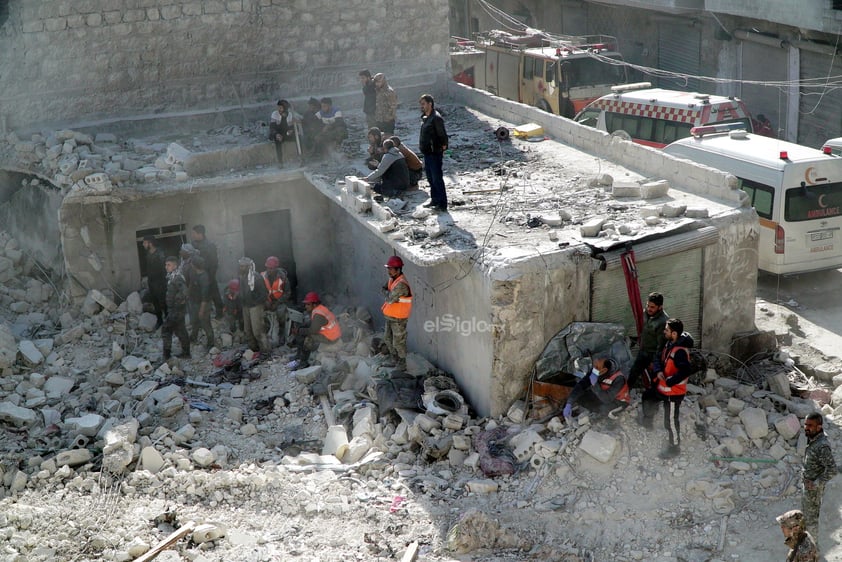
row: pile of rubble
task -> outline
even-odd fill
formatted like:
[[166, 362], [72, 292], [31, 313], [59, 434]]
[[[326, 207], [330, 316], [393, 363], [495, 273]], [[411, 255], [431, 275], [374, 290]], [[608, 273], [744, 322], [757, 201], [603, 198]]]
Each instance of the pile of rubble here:
[[[392, 559], [415, 548], [426, 560], [450, 560], [460, 554], [485, 552], [485, 560], [659, 560], [668, 553], [685, 560], [767, 560], [780, 555], [772, 515], [798, 503], [797, 477], [804, 445], [799, 419], [817, 407], [814, 401], [787, 395], [790, 386], [773, 376], [764, 385], [744, 384], [709, 370], [702, 384], [693, 386], [682, 410], [683, 456], [666, 463], [655, 456], [663, 436], [640, 428], [631, 409], [615, 421], [581, 414], [569, 424], [556, 417], [542, 424], [530, 418], [528, 401], [514, 403], [505, 417], [476, 418], [454, 381], [421, 357], [410, 354], [407, 377], [389, 370], [370, 351], [375, 343], [364, 312], [350, 308], [339, 316], [349, 340], [320, 350], [311, 368], [290, 372], [282, 355], [258, 362], [246, 352], [242, 370], [215, 369], [208, 356], [159, 366], [160, 342], [137, 294], [118, 304], [104, 293], [92, 290], [81, 307], [61, 310], [52, 285], [22, 274], [25, 263], [13, 241], [4, 236], [4, 258], [13, 264], [0, 293], [8, 317], [0, 325], [0, 418], [2, 461], [2, 558], [10, 560], [132, 560], [163, 546], [170, 532], [184, 538], [162, 560], [243, 560]], [[831, 439], [837, 438], [842, 393], [837, 389], [830, 404], [822, 405]]]

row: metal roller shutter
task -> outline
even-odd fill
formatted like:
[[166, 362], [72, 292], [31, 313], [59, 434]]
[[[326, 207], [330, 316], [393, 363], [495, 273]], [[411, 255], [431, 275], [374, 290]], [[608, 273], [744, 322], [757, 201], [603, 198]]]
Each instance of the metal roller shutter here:
[[[685, 24], [677, 23], [663, 23], [659, 25], [658, 51], [659, 69], [693, 75], [700, 75], [701, 32]], [[700, 82], [696, 79], [681, 79], [659, 78], [659, 85], [664, 88], [687, 91], [700, 91]]]
[[[784, 49], [743, 41], [741, 45], [741, 75], [743, 80], [764, 82], [788, 80], [788, 52]], [[753, 116], [763, 114], [770, 119], [773, 127], [778, 133], [779, 138], [785, 138], [788, 97], [787, 93], [776, 87], [742, 83], [740, 96]]]
[[[801, 96], [799, 102], [799, 111], [800, 115], [798, 131], [798, 143], [816, 148], [820, 148], [827, 139], [842, 136], [842, 96], [832, 88], [828, 90], [810, 88], [801, 90]], [[823, 78], [830, 76], [836, 76], [842, 73], [842, 60], [838, 57], [833, 57], [801, 49], [800, 54], [800, 80]]]
[[[697, 347], [701, 345], [701, 317], [703, 247], [715, 243], [718, 239], [718, 230], [714, 227], [705, 227], [699, 230], [639, 244], [635, 248], [638, 270], [640, 291], [642, 298], [654, 291], [662, 293], [665, 298], [665, 310], [671, 317], [682, 319], [686, 330], [693, 336]], [[633, 316], [629, 304], [624, 275], [617, 258], [622, 251], [607, 252], [603, 257], [607, 268], [593, 272], [591, 278], [591, 301], [590, 322], [615, 322], [623, 324], [630, 336], [636, 336]]]

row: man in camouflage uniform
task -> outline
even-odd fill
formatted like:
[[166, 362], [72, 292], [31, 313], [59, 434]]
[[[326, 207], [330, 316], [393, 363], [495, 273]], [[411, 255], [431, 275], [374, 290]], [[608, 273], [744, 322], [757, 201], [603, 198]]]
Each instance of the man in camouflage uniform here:
[[172, 342], [173, 335], [177, 336], [181, 345], [182, 351], [178, 357], [190, 358], [190, 343], [185, 322], [185, 314], [187, 303], [187, 288], [185, 280], [180, 270], [178, 258], [171, 256], [166, 258], [165, 263], [167, 274], [166, 305], [166, 314], [161, 330], [163, 342], [163, 358], [166, 362], [171, 358]]
[[782, 532], [786, 538], [785, 543], [790, 549], [786, 562], [818, 562], [818, 548], [812, 536], [804, 528], [804, 514], [799, 510], [792, 510], [776, 517], [777, 522], [780, 524]]
[[837, 473], [837, 469], [831, 448], [826, 435], [823, 431], [823, 418], [821, 414], [814, 412], [807, 416], [804, 423], [804, 432], [807, 439], [807, 445], [804, 458], [803, 473], [804, 493], [802, 499], [802, 507], [805, 523], [805, 528], [814, 537], [818, 537], [820, 511], [825, 485]]
[[402, 271], [403, 265], [402, 259], [397, 256], [391, 256], [385, 265], [388, 273], [388, 283], [382, 288], [386, 293], [386, 298], [382, 310], [385, 319], [384, 340], [391, 360], [395, 361], [397, 369], [406, 371], [407, 341], [407, 326], [412, 304], [412, 294], [411, 289]]

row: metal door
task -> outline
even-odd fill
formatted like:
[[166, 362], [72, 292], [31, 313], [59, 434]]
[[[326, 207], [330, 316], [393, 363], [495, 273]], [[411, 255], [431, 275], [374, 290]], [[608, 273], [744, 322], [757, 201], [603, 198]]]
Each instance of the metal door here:
[[255, 261], [257, 271], [263, 271], [266, 258], [270, 256], [277, 256], [282, 266], [287, 272], [291, 288], [291, 297], [295, 298], [295, 288], [297, 284], [296, 270], [291, 237], [291, 215], [289, 209], [246, 215], [242, 216], [244, 248], [244, 255], [251, 258]]

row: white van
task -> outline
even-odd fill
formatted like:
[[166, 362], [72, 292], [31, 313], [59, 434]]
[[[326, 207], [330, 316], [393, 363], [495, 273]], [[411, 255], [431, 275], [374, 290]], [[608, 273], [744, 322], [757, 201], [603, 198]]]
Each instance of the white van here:
[[574, 121], [609, 133], [627, 135], [635, 143], [660, 148], [681, 138], [689, 137], [691, 128], [704, 125], [738, 123], [746, 130], [752, 131], [751, 116], [743, 102], [737, 98], [690, 92], [652, 88], [649, 82], [612, 86], [612, 93], [601, 97], [594, 101], [575, 116]]
[[836, 138], [828, 139], [824, 144], [822, 148], [822, 152], [833, 154], [838, 156], [842, 155], [842, 137], [838, 137]]
[[811, 148], [737, 130], [727, 131], [728, 127], [714, 126], [694, 128], [692, 137], [679, 140], [664, 148], [664, 152], [731, 173], [741, 180], [741, 189], [747, 193], [760, 218], [759, 269], [776, 274], [801, 273], [842, 267], [842, 158]]

